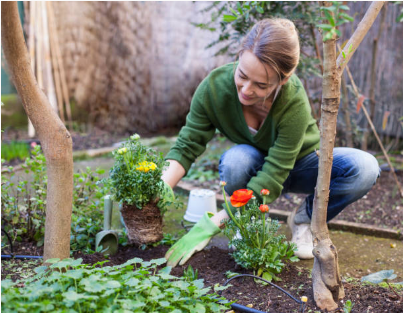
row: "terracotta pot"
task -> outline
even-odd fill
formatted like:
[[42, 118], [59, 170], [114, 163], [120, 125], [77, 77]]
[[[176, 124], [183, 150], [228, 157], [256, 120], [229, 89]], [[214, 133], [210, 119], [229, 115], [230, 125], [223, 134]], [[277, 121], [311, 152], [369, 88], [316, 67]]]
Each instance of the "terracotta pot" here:
[[129, 243], [139, 246], [156, 242], [162, 240], [163, 236], [162, 227], [163, 229], [163, 222], [161, 213], [155, 202], [151, 201], [142, 208], [140, 209], [134, 205], [130, 205], [123, 203], [121, 207], [121, 213], [126, 229], [129, 241]]

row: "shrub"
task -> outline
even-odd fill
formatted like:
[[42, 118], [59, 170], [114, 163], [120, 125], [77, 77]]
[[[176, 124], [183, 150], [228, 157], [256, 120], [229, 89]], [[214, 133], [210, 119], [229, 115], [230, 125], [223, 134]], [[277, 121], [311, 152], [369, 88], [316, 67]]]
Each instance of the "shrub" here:
[[[1, 196], [2, 201], [1, 206], [2, 220], [6, 230], [11, 236], [13, 241], [20, 241], [24, 238], [30, 241], [32, 240], [36, 241], [38, 246], [42, 246], [44, 241], [44, 229], [46, 213], [47, 184], [46, 167], [46, 161], [39, 145], [36, 145], [32, 151], [32, 157], [26, 159], [22, 166], [26, 175], [30, 175], [30, 180], [22, 180], [15, 182], [13, 167], [8, 167], [8, 175], [2, 175]], [[102, 229], [103, 223], [103, 198], [105, 191], [103, 187], [99, 184], [100, 180], [99, 175], [103, 174], [105, 170], [97, 169], [93, 172], [88, 166], [85, 171], [74, 174], [73, 204], [72, 217], [71, 240], [71, 251], [81, 250], [87, 253], [93, 252], [92, 248], [95, 243], [95, 235]], [[2, 240], [2, 247], [6, 244]]]

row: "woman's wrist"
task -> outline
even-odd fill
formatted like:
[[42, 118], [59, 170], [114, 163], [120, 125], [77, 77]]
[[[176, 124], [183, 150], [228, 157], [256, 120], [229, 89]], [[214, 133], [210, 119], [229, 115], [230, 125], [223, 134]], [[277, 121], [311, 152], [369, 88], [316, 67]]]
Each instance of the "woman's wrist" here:
[[230, 218], [225, 210], [222, 210], [216, 214], [215, 215], [211, 217], [211, 221], [216, 225], [221, 228], [223, 228], [225, 224], [224, 225], [225, 220], [227, 220]]

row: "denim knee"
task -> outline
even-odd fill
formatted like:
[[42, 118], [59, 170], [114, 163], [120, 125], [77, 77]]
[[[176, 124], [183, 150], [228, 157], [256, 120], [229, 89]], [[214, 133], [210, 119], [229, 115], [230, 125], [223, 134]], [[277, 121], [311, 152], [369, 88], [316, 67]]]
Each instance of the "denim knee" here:
[[263, 165], [265, 155], [259, 150], [249, 145], [244, 144], [240, 144], [226, 151], [221, 157], [219, 164], [220, 181], [221, 180], [226, 182], [225, 190], [230, 196], [235, 190], [244, 189], [252, 177], [256, 175], [257, 171], [261, 169]]
[[[335, 161], [334, 166], [339, 169], [341, 168], [345, 171], [343, 175], [342, 182], [336, 178], [335, 184], [338, 185], [336, 188], [341, 187], [340, 189], [350, 192], [356, 193], [358, 197], [361, 197], [369, 191], [376, 182], [377, 179], [380, 175], [380, 168], [378, 162], [375, 157], [368, 153], [357, 149], [345, 148], [336, 148], [334, 155]], [[343, 156], [338, 157], [339, 152]], [[341, 185], [345, 185], [342, 188]]]
[[378, 162], [374, 156], [364, 151], [359, 151], [361, 152], [356, 159], [358, 172], [359, 172], [355, 185], [362, 193], [366, 194], [373, 186], [376, 183], [377, 179], [380, 175], [381, 170], [379, 166]]

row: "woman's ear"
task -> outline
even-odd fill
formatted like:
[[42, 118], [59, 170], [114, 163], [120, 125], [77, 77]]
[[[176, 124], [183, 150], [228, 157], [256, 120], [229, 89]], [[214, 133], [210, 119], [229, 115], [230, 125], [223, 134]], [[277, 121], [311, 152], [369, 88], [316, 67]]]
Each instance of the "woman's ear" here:
[[291, 75], [283, 79], [280, 83], [281, 86], [287, 83], [289, 79], [291, 76]]

